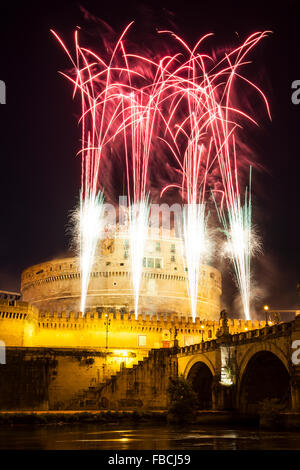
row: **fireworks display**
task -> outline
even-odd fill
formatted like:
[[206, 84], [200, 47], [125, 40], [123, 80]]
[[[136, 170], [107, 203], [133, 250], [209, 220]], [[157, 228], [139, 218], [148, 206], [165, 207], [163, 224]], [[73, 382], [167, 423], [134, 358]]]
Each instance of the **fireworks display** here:
[[[135, 297], [135, 314], [137, 318], [145, 244], [148, 234], [149, 215], [151, 203], [151, 163], [159, 158], [159, 164], [166, 167], [167, 161], [172, 161], [173, 172], [161, 188], [161, 196], [171, 188], [177, 188], [182, 199], [182, 232], [189, 295], [193, 320], [197, 317], [197, 302], [200, 265], [208, 255], [211, 244], [208, 229], [209, 216], [208, 203], [213, 200], [225, 234], [227, 250], [232, 261], [246, 319], [250, 319], [251, 272], [250, 259], [257, 246], [251, 224], [251, 195], [238, 174], [244, 156], [239, 152], [238, 139], [247, 124], [257, 124], [256, 119], [240, 106], [237, 97], [241, 84], [259, 96], [269, 115], [270, 111], [266, 97], [256, 85], [246, 78], [243, 71], [249, 63], [248, 56], [254, 47], [266, 36], [267, 32], [255, 32], [241, 44], [217, 58], [216, 53], [203, 52], [204, 46], [212, 35], [203, 36], [192, 49], [179, 36], [167, 31], [160, 31], [161, 39], [175, 46], [176, 51], [166, 55], [151, 57], [126, 51], [126, 39], [131, 23], [112, 47], [105, 47], [105, 53], [100, 54], [79, 45], [78, 32], [75, 33], [75, 51], [74, 58], [60, 38], [53, 32], [72, 62], [73, 72], [64, 75], [74, 84], [74, 96], [80, 94], [82, 109], [80, 121], [82, 133], [80, 155], [82, 162], [81, 199], [77, 236], [80, 246], [81, 280], [82, 286], [81, 311], [84, 313], [90, 273], [93, 266], [97, 244], [103, 229], [103, 208], [106, 182], [114, 177], [103, 171], [103, 162], [117, 158], [124, 163], [128, 201], [130, 249], [132, 280]], [[158, 144], [162, 150], [157, 152]]]

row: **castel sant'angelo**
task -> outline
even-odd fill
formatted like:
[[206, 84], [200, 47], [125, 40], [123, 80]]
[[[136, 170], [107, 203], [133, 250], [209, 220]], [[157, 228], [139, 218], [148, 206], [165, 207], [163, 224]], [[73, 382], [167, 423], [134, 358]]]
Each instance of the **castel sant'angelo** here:
[[[46, 409], [67, 409], [79, 407], [88, 407], [88, 400], [83, 400], [84, 391], [105, 383], [125, 368], [133, 368], [149, 355], [151, 350], [171, 350], [175, 347], [184, 347], [215, 339], [222, 323], [220, 319], [221, 273], [212, 266], [202, 265], [199, 274], [197, 317], [194, 323], [191, 318], [187, 282], [187, 274], [182, 255], [182, 240], [175, 236], [172, 230], [158, 229], [148, 238], [143, 261], [142, 281], [139, 298], [139, 313], [137, 319], [134, 310], [134, 292], [131, 279], [130, 254], [127, 228], [119, 225], [113, 237], [107, 236], [100, 241], [90, 278], [85, 313], [79, 312], [81, 289], [79, 260], [74, 257], [56, 259], [27, 268], [23, 271], [21, 281], [21, 298], [11, 293], [3, 293], [0, 300], [0, 321], [1, 341], [6, 345], [6, 363], [0, 370], [5, 388], [0, 390], [0, 406], [5, 409], [31, 408]], [[230, 332], [235, 333], [260, 327], [259, 322], [247, 322], [238, 319], [229, 321]]]

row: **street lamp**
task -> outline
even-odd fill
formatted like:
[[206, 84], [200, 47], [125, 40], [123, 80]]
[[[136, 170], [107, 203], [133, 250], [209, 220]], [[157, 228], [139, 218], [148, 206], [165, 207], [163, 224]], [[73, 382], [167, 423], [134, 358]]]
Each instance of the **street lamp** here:
[[268, 323], [268, 313], [269, 307], [270, 306], [266, 305], [265, 304], [264, 309], [266, 317], [266, 327]]
[[203, 337], [204, 331], [204, 325], [201, 325], [202, 341], [203, 342], [204, 341]]
[[106, 322], [105, 320], [104, 324], [106, 327], [106, 350], [108, 347], [108, 338], [109, 328], [111, 321], [109, 318], [109, 314], [105, 314]]

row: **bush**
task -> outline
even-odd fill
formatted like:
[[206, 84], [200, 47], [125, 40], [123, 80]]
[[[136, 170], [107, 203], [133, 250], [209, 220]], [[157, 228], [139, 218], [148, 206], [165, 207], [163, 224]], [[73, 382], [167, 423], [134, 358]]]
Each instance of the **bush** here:
[[189, 382], [182, 376], [170, 380], [169, 386], [167, 392], [168, 392], [170, 405], [168, 411], [168, 421], [172, 423], [185, 424], [189, 423], [194, 421], [196, 416], [197, 402], [197, 395], [192, 388]]

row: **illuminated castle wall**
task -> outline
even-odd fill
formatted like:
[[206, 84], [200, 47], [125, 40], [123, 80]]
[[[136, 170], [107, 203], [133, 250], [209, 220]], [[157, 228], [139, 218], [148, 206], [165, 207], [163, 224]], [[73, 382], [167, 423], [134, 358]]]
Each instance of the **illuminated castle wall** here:
[[[219, 325], [221, 286], [221, 276], [219, 271], [209, 266], [201, 266], [198, 296], [198, 317], [192, 322], [187, 287], [187, 275], [182, 254], [182, 241], [170, 231], [159, 230], [148, 239], [143, 262], [143, 275], [141, 288], [138, 320], [134, 314], [134, 293], [132, 288], [130, 254], [127, 231], [119, 229], [115, 236], [108, 235], [100, 244], [90, 279], [85, 316], [79, 311], [81, 288], [80, 271], [77, 258], [57, 259], [28, 268], [22, 274], [21, 284], [22, 300], [0, 300], [0, 338], [6, 345], [7, 362], [0, 370], [5, 388], [0, 389], [0, 405], [4, 409], [49, 409], [71, 409], [78, 404], [82, 391], [104, 382], [125, 366], [131, 368], [147, 357], [151, 349], [170, 348], [174, 346], [175, 335], [179, 346], [186, 346], [215, 338]], [[240, 331], [254, 326], [232, 321], [231, 331]], [[29, 384], [34, 384], [34, 389], [27, 393]], [[17, 385], [21, 392], [13, 393]]]
[[[187, 274], [182, 253], [182, 240], [175, 237], [172, 231], [159, 229], [148, 239], [144, 257], [142, 281], [139, 300], [139, 312], [151, 315], [161, 313], [182, 316], [190, 316], [190, 304], [187, 287]], [[129, 245], [127, 230], [117, 230], [115, 237], [107, 236], [101, 243], [91, 275], [86, 306], [88, 310], [104, 307], [108, 308], [125, 309], [129, 312], [134, 310], [134, 293], [131, 280], [131, 269]], [[77, 258], [66, 258], [53, 260], [30, 267], [22, 273], [21, 286], [22, 298], [43, 311], [79, 311], [81, 289], [80, 278], [80, 271]], [[203, 265], [200, 269], [198, 296], [198, 317], [207, 320], [215, 320], [219, 319], [221, 288], [221, 275], [219, 271], [211, 266]]]
[[[101, 384], [124, 368], [136, 367], [149, 353], [151, 349], [169, 349], [174, 346], [175, 330], [179, 347], [187, 346], [215, 339], [223, 321], [212, 320], [201, 321], [198, 317], [193, 324], [192, 318], [178, 317], [174, 315], [160, 316], [140, 315], [137, 321], [133, 315], [118, 312], [112, 313], [105, 309], [100, 313], [96, 311], [87, 312], [84, 318], [77, 312], [46, 312], [42, 313], [28, 303], [16, 300], [11, 301], [0, 299], [0, 339], [6, 344], [6, 364], [0, 364], [0, 409], [77, 409], [80, 403], [84, 403], [83, 397], [87, 390], [91, 390]], [[246, 322], [242, 320], [230, 320], [229, 325], [230, 334], [234, 334], [264, 327], [264, 322]]]

